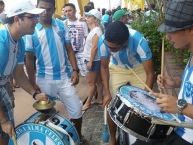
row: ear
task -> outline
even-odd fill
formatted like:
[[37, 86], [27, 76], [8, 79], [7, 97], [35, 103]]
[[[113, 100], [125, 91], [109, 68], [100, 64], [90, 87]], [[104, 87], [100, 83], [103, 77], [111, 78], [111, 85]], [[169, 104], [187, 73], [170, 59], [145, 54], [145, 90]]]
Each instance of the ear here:
[[14, 22], [18, 22], [20, 18], [18, 16], [14, 16]]

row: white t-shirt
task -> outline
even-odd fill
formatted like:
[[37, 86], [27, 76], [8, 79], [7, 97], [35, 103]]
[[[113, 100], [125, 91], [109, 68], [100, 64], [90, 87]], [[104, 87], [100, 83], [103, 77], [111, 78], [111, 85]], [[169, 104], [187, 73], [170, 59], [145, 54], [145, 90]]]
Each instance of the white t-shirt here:
[[71, 43], [72, 47], [75, 52], [83, 52], [84, 42], [85, 44], [85, 38], [87, 37], [88, 33], [88, 28], [86, 22], [83, 22], [78, 20], [74, 21], [69, 21], [68, 19], [63, 22], [67, 25], [69, 31], [69, 35], [71, 39]]
[[[92, 38], [93, 38], [95, 34], [99, 37], [102, 35], [102, 31], [100, 27], [96, 27], [92, 29], [88, 35], [86, 39], [86, 44], [85, 42], [84, 50], [83, 54], [85, 59], [89, 61], [90, 59], [91, 54], [92, 42]], [[100, 60], [100, 58], [99, 53], [97, 48], [97, 52], [95, 56], [94, 61]]]

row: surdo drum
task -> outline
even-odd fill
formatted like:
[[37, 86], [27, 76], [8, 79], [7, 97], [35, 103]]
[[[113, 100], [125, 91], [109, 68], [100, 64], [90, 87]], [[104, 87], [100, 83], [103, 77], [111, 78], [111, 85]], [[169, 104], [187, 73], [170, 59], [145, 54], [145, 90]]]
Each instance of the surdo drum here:
[[[15, 133], [16, 131], [17, 141], [18, 145], [79, 145], [80, 143], [79, 137], [77, 132], [73, 124], [67, 119], [57, 114], [56, 112], [51, 115], [47, 114], [44, 114], [37, 112], [30, 117], [23, 123], [16, 127]], [[9, 145], [14, 145], [11, 139]]]
[[115, 98], [111, 101], [107, 109], [109, 114], [112, 119], [117, 125], [119, 127], [125, 131], [126, 132], [142, 140], [146, 141], [151, 140], [162, 139], [166, 137], [166, 136], [170, 134], [173, 128], [169, 126], [153, 124], [152, 125], [151, 120], [153, 117], [169, 121], [174, 120], [174, 119], [171, 114], [166, 113], [161, 111], [161, 108], [156, 104], [154, 96], [150, 96], [147, 92], [139, 88], [131, 86], [125, 85], [120, 87], [117, 93]]

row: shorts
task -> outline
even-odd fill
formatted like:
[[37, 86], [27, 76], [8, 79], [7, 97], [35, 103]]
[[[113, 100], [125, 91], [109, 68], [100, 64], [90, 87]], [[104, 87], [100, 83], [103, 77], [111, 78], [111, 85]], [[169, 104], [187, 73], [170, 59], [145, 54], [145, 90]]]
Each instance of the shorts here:
[[[128, 82], [133, 86], [135, 86], [143, 89], [144, 87], [144, 86], [135, 76], [129, 69], [123, 68], [122, 67], [110, 64], [109, 68], [110, 78], [110, 89], [112, 94], [114, 94], [111, 96], [116, 96], [116, 94], [118, 90], [119, 87], [128, 83]], [[143, 65], [140, 65], [134, 68], [133, 69], [144, 82], [146, 81], [146, 74], [144, 70]]]
[[[87, 71], [91, 72], [99, 72], [100, 70], [100, 64], [101, 64], [100, 60], [98, 61], [93, 61], [93, 63], [92, 68]], [[85, 64], [86, 64], [90, 61], [87, 60], [85, 60]]]

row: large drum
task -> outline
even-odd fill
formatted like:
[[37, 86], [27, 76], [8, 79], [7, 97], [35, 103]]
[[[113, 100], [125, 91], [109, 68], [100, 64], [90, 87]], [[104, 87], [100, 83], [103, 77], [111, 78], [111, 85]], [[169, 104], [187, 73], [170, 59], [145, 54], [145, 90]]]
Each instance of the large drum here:
[[107, 109], [109, 114], [112, 119], [117, 125], [118, 126], [126, 132], [144, 141], [162, 139], [166, 137], [166, 136], [170, 134], [173, 128], [169, 126], [159, 125], [150, 123], [153, 117], [158, 118], [164, 120], [170, 121], [174, 120], [173, 116], [170, 114], [161, 111], [161, 108], [156, 104], [155, 97], [148, 94], [148, 92], [136, 87], [126, 85], [120, 87], [116, 96], [111, 102], [108, 107]]
[[[67, 119], [63, 117], [62, 117], [55, 112], [48, 115], [44, 115], [38, 112], [37, 112], [27, 119], [24, 123], [17, 126], [15, 132], [16, 130], [17, 141], [18, 145], [79, 145], [80, 143], [79, 137], [77, 132], [73, 124]], [[11, 139], [9, 145], [14, 145], [12, 140]]]

